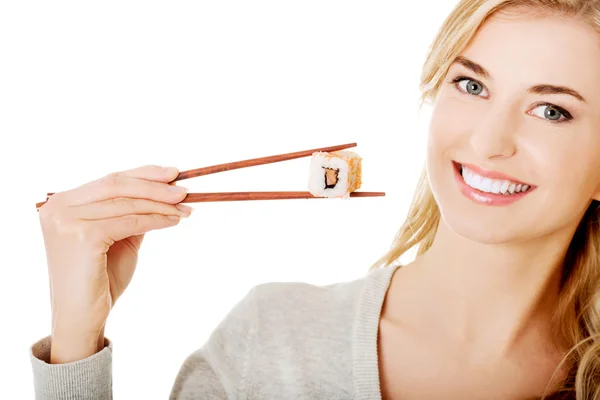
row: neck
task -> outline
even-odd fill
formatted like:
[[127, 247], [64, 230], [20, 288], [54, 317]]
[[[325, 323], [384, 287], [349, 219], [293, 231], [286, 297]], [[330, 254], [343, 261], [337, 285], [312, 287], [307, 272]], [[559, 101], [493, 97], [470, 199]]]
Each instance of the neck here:
[[429, 250], [406, 268], [406, 282], [398, 283], [410, 298], [402, 302], [407, 308], [398, 312], [407, 312], [414, 317], [412, 322], [431, 328], [446, 339], [470, 346], [476, 353], [504, 355], [518, 348], [524, 338], [550, 339], [552, 315], [558, 304], [563, 261], [573, 232], [558, 233], [553, 237], [516, 245], [490, 245], [474, 242], [457, 235], [446, 226], [442, 219], [434, 242]]

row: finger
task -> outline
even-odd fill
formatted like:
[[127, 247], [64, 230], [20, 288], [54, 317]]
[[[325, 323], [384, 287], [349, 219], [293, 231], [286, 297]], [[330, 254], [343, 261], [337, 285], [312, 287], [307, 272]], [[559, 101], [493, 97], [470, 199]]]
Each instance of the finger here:
[[98, 229], [102, 231], [109, 239], [116, 242], [135, 235], [139, 235], [157, 229], [161, 229], [179, 224], [180, 218], [177, 216], [167, 216], [159, 214], [153, 214], [143, 215], [131, 214], [129, 215], [107, 219], [90, 221], [91, 224], [98, 225]]
[[65, 205], [72, 206], [76, 206], [119, 197], [146, 199], [173, 204], [181, 202], [187, 194], [187, 188], [180, 186], [165, 183], [127, 176], [126, 174], [110, 174], [100, 179], [94, 181], [72, 190], [62, 193], [60, 198]]
[[83, 205], [72, 207], [70, 209], [74, 216], [80, 219], [87, 220], [95, 220], [113, 218], [133, 214], [150, 214], [173, 215], [177, 215], [181, 217], [188, 217], [191, 213], [192, 207], [181, 204], [176, 205], [144, 199], [137, 199], [120, 197], [110, 199]]
[[175, 167], [164, 167], [156, 165], [146, 165], [128, 170], [115, 172], [109, 174], [99, 179], [84, 184], [69, 190], [56, 193], [47, 200], [52, 199], [53, 203], [60, 201], [66, 204], [75, 205], [82, 204], [81, 200], [77, 201], [81, 196], [81, 191], [86, 189], [91, 186], [96, 185], [99, 181], [104, 182], [108, 181], [108, 184], [114, 177], [121, 176], [165, 183], [172, 182], [179, 175], [179, 170]]
[[127, 170], [113, 173], [113, 174], [154, 181], [166, 183], [173, 181], [179, 174], [179, 170], [175, 167], [164, 167], [156, 165], [147, 165]]
[[135, 235], [129, 238], [129, 239], [135, 247], [139, 249], [140, 248], [142, 243], [145, 236], [145, 234], [138, 234], [140, 235]]

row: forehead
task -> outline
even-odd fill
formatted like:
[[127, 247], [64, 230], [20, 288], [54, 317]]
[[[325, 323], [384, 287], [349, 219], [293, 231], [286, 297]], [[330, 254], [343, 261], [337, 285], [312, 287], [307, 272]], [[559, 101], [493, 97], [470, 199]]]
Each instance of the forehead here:
[[593, 98], [600, 103], [600, 37], [591, 27], [577, 20], [560, 16], [533, 17], [527, 14], [517, 14], [496, 13], [486, 21], [465, 49], [461, 54], [486, 68], [494, 80], [504, 85], [517, 85], [525, 87], [541, 83], [567, 86], [573, 88], [589, 100]]

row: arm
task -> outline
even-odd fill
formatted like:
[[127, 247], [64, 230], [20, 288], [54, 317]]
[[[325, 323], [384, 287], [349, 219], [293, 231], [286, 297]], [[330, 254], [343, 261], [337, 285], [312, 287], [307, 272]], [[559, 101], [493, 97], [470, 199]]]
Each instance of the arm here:
[[103, 348], [98, 352], [82, 360], [58, 364], [50, 364], [50, 358], [52, 339], [50, 335], [30, 346], [30, 359], [32, 364], [35, 394], [35, 400], [83, 399], [90, 400], [112, 400], [112, 344], [108, 339], [104, 339]]
[[[204, 346], [187, 357], [180, 369], [170, 395], [170, 400], [183, 400], [192, 396], [210, 399], [247, 398], [244, 394], [247, 387], [248, 375], [252, 368], [250, 364], [253, 338], [256, 324], [256, 313], [255, 304], [256, 288], [253, 288], [243, 299], [239, 301], [213, 332]], [[112, 342], [105, 338], [102, 331], [99, 340], [103, 340], [101, 350], [81, 360], [59, 364], [50, 364], [51, 335], [33, 344], [30, 350], [30, 357], [32, 362], [36, 400], [61, 400], [65, 399], [112, 400]]]

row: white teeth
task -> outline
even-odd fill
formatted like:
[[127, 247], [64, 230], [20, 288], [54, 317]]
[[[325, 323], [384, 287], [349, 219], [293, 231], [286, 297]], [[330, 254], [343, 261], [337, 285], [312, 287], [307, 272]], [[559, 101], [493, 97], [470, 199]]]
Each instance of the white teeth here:
[[500, 193], [500, 189], [503, 184], [503, 181], [497, 180], [493, 183], [491, 191], [496, 194], [498, 194]]
[[480, 190], [487, 192], [491, 192], [492, 184], [493, 184], [491, 179], [487, 178], [483, 178], [482, 184], [481, 184], [480, 188], [481, 188]]
[[503, 181], [502, 185], [500, 189], [500, 192], [504, 194], [506, 194], [507, 191], [509, 186], [510, 186], [510, 181]]
[[524, 184], [519, 184], [504, 180], [493, 179], [482, 177], [466, 167], [462, 166], [462, 175], [465, 182], [470, 186], [481, 191], [485, 192], [498, 194], [511, 195], [515, 193], [524, 192], [528, 190], [531, 186]]

